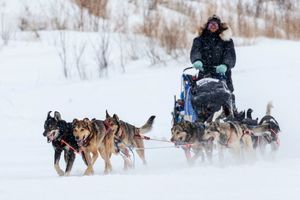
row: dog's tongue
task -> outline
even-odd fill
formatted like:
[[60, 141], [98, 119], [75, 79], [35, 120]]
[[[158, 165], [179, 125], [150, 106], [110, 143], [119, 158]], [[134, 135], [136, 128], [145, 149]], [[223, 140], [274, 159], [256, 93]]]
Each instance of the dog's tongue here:
[[49, 143], [53, 141], [54, 137], [54, 135], [53, 134], [49, 134], [47, 137], [47, 142]]
[[78, 146], [82, 146], [83, 144], [83, 140], [81, 140], [77, 142]]
[[208, 142], [213, 142], [214, 140], [213, 136], [212, 138], [211, 136], [208, 140]]

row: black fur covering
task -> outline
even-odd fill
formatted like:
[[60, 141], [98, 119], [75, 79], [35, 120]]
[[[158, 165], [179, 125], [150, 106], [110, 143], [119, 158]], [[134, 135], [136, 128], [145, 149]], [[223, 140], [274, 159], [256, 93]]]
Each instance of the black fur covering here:
[[[67, 174], [71, 171], [75, 158], [75, 154], [74, 150], [79, 151], [79, 146], [78, 146], [74, 136], [73, 137], [73, 132], [72, 123], [68, 123], [64, 120], [61, 119], [60, 114], [59, 112], [55, 111], [54, 117], [51, 117], [51, 110], [48, 114], [44, 124], [44, 131], [43, 136], [47, 138], [48, 142], [52, 142], [52, 145], [55, 151], [54, 160], [54, 165], [58, 165], [61, 155], [62, 151], [64, 151], [64, 157], [66, 164], [66, 168], [64, 173]], [[54, 131], [58, 131], [58, 133], [55, 137], [50, 139], [48, 136]], [[66, 143], [72, 147], [73, 148], [71, 148], [65, 144]], [[84, 155], [82, 155], [85, 162], [86, 164], [86, 161], [84, 157]], [[58, 174], [61, 175], [63, 174]]]

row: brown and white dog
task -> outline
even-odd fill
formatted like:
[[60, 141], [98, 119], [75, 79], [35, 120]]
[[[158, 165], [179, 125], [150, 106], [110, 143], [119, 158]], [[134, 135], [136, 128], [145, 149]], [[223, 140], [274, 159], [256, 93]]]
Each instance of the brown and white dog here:
[[86, 118], [82, 120], [74, 119], [72, 124], [73, 126], [73, 134], [77, 143], [83, 151], [86, 158], [87, 164], [87, 168], [85, 171], [84, 175], [91, 175], [94, 173], [93, 166], [96, 161], [98, 157], [99, 153], [105, 162], [105, 169], [104, 174], [108, 173], [111, 169], [111, 165], [110, 160], [111, 155], [112, 154], [108, 153], [112, 151], [105, 149], [110, 146], [104, 143], [105, 137], [109, 137], [107, 129], [104, 124], [104, 121], [98, 120], [92, 119], [94, 120], [90, 120]]
[[[171, 129], [172, 137], [171, 136], [171, 141], [175, 143], [175, 145], [181, 145], [184, 150], [186, 158], [189, 164], [193, 165], [195, 161], [201, 156], [203, 162], [205, 159], [205, 153], [210, 163], [212, 161], [212, 157], [213, 147], [212, 142], [208, 141], [204, 141], [203, 142], [202, 137], [204, 134], [205, 127], [203, 123], [199, 122], [191, 122], [187, 121], [183, 121], [178, 123], [174, 123]], [[194, 154], [193, 158], [190, 153], [191, 149], [194, 153]]]
[[273, 107], [272, 101], [267, 104], [266, 110], [266, 114], [260, 121], [257, 126], [250, 126], [244, 125], [242, 126], [244, 130], [245, 131], [249, 131], [253, 135], [254, 147], [259, 147], [260, 150], [262, 154], [265, 154], [266, 148], [268, 144], [270, 144], [272, 152], [277, 150], [279, 147], [279, 140], [278, 133], [280, 132], [280, 128], [278, 123], [275, 118], [271, 115], [271, 110]]
[[155, 117], [156, 116], [151, 116], [143, 126], [139, 128], [130, 124], [120, 120], [118, 116], [115, 114], [111, 117], [106, 110], [106, 118], [104, 123], [109, 129], [110, 134], [113, 135], [113, 140], [115, 147], [115, 153], [117, 153], [121, 152], [124, 156], [123, 155], [124, 163], [124, 169], [126, 169], [133, 166], [129, 158], [128, 149], [129, 146], [136, 148], [136, 151], [139, 156], [142, 160], [145, 165], [146, 163], [144, 148], [143, 135], [151, 130]]
[[[241, 160], [241, 156], [243, 152], [244, 153], [254, 158], [253, 144], [252, 141], [251, 134], [244, 132], [242, 128], [238, 122], [230, 121], [225, 122], [217, 119], [223, 111], [221, 110], [215, 113], [213, 119], [211, 123], [206, 125], [205, 132], [203, 136], [203, 140], [213, 140], [217, 142], [219, 151], [219, 158], [222, 162], [224, 158], [223, 150], [228, 149], [230, 153], [234, 156], [237, 161]], [[242, 152], [242, 147], [246, 151]]]

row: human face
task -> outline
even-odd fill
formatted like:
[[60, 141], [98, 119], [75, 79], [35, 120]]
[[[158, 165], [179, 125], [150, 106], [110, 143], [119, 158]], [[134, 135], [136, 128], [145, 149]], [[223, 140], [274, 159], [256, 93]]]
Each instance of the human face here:
[[209, 22], [208, 26], [208, 30], [213, 33], [217, 31], [219, 28], [219, 26], [217, 22], [216, 21], [213, 21]]

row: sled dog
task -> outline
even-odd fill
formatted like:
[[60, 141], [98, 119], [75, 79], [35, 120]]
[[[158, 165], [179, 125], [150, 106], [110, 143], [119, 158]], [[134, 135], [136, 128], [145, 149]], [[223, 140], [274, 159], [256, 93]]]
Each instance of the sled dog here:
[[239, 123], [235, 121], [228, 121], [224, 122], [219, 119], [217, 119], [223, 111], [221, 111], [222, 109], [221, 110], [215, 113], [213, 119], [211, 123], [206, 125], [205, 132], [203, 138], [203, 140], [212, 140], [217, 141], [219, 149], [219, 158], [221, 162], [224, 159], [223, 152], [226, 147], [233, 156], [238, 160], [242, 159], [241, 158], [241, 154], [242, 146], [244, 150], [245, 148], [245, 153], [246, 153], [253, 157], [254, 156], [252, 139], [251, 138], [251, 134], [248, 133], [244, 131], [243, 130]]
[[280, 128], [278, 123], [275, 118], [271, 115], [271, 110], [273, 107], [272, 101], [267, 104], [266, 113], [266, 115], [261, 119], [257, 126], [249, 127], [248, 125], [247, 127], [253, 134], [256, 137], [253, 137], [254, 141], [254, 148], [259, 147], [260, 150], [263, 155], [265, 152], [266, 147], [269, 143], [271, 146], [271, 150], [274, 151], [278, 149], [279, 145], [279, 140], [278, 133], [280, 132]]
[[[205, 159], [205, 154], [210, 162], [212, 161], [212, 157], [213, 147], [212, 142], [208, 141], [203, 141], [202, 138], [204, 134], [205, 127], [203, 123], [199, 122], [193, 122], [185, 121], [185, 120], [178, 123], [174, 123], [171, 129], [172, 137], [171, 136], [171, 141], [175, 143], [175, 145], [183, 145], [183, 148], [185, 152], [185, 155], [189, 163], [190, 164], [194, 164], [197, 158], [201, 157], [203, 162]], [[195, 154], [192, 158], [190, 152], [191, 149]]]
[[107, 152], [105, 144], [103, 142], [108, 133], [103, 121], [94, 119], [90, 121], [87, 117], [82, 120], [74, 119], [72, 124], [73, 126], [73, 134], [78, 145], [83, 151], [86, 158], [87, 164], [87, 168], [84, 173], [84, 175], [92, 175], [94, 172], [93, 166], [96, 161], [98, 157], [99, 153], [105, 162], [105, 168], [104, 173], [106, 174], [110, 172], [111, 168], [110, 157], [112, 155], [105, 153]]
[[[59, 176], [63, 176], [64, 175], [68, 176], [70, 173], [75, 159], [75, 155], [74, 151], [79, 151], [79, 147], [76, 142], [74, 137], [73, 134], [72, 124], [62, 120], [60, 113], [56, 111], [54, 113], [54, 117], [51, 117], [51, 111], [49, 111], [46, 119], [44, 123], [44, 129], [43, 136], [48, 138], [47, 139], [48, 143], [50, 143], [51, 141], [53, 147], [55, 151], [54, 160], [54, 165], [55, 169]], [[64, 151], [64, 157], [66, 164], [66, 168], [64, 172], [61, 168], [60, 169], [59, 163], [62, 151]], [[82, 154], [82, 158], [86, 164], [86, 160], [84, 154]]]
[[[113, 141], [114, 145], [115, 149], [113, 153], [119, 153], [119, 152], [123, 154], [124, 164], [124, 169], [126, 169], [133, 166], [132, 165], [132, 164], [128, 158], [129, 158], [128, 149], [127, 147], [132, 147], [137, 148], [136, 151], [139, 156], [142, 160], [144, 164], [146, 164], [145, 153], [143, 147], [144, 149], [143, 135], [151, 130], [155, 117], [156, 116], [152, 116], [147, 120], [146, 124], [139, 128], [135, 127], [135, 126], [128, 123], [120, 120], [118, 116], [115, 114], [111, 117], [106, 110], [106, 115], [105, 124], [113, 135]], [[112, 144], [112, 141], [108, 143]]]

